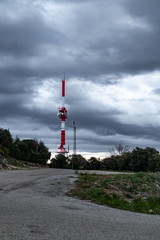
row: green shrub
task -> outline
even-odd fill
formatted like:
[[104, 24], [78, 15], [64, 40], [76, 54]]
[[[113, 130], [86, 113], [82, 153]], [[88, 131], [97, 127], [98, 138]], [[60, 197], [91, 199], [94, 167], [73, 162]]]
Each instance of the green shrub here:
[[0, 153], [2, 156], [6, 156], [5, 155], [4, 151], [0, 148]]

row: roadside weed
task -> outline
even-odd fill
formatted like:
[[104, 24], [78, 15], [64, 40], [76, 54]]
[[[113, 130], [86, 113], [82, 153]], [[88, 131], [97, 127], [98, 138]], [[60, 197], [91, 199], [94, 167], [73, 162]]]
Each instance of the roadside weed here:
[[79, 175], [79, 179], [76, 183], [76, 188], [71, 190], [68, 195], [72, 196], [76, 196], [82, 199], [91, 201], [100, 204], [102, 204], [117, 208], [138, 212], [154, 214], [160, 214], [160, 173], [138, 173], [134, 174], [102, 175], [84, 173]]

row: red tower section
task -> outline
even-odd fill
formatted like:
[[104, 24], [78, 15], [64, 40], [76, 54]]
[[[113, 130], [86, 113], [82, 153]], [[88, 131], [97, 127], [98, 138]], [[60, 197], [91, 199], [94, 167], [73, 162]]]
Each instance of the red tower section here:
[[59, 110], [58, 116], [61, 120], [61, 144], [59, 148], [58, 146], [58, 153], [62, 153], [63, 154], [68, 153], [68, 150], [66, 150], [65, 143], [65, 121], [67, 117], [67, 109], [65, 107], [65, 80], [66, 79], [62, 80], [62, 107], [57, 109]]

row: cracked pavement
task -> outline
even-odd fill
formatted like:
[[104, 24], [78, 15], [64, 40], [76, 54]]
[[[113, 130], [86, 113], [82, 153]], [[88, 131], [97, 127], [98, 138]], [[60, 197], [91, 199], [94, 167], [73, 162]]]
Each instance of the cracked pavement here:
[[66, 196], [65, 193], [73, 187], [77, 176], [73, 170], [57, 169], [39, 169], [35, 170], [0, 171], [0, 240], [91, 240], [145, 240], [160, 240], [160, 215], [150, 215], [130, 212], [111, 208], [106, 206], [102, 206], [89, 202]]

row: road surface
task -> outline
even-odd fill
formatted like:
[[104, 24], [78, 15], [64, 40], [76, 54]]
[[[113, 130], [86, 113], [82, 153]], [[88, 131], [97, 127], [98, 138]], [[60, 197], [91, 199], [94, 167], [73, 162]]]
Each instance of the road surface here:
[[127, 211], [119, 210], [104, 206], [97, 205], [89, 202], [65, 196], [65, 192], [72, 188], [76, 178], [75, 171], [71, 170], [53, 169], [42, 169], [38, 170], [1, 171], [0, 172], [0, 240], [143, 240], [160, 240], [160, 215], [151, 215], [135, 213]]

